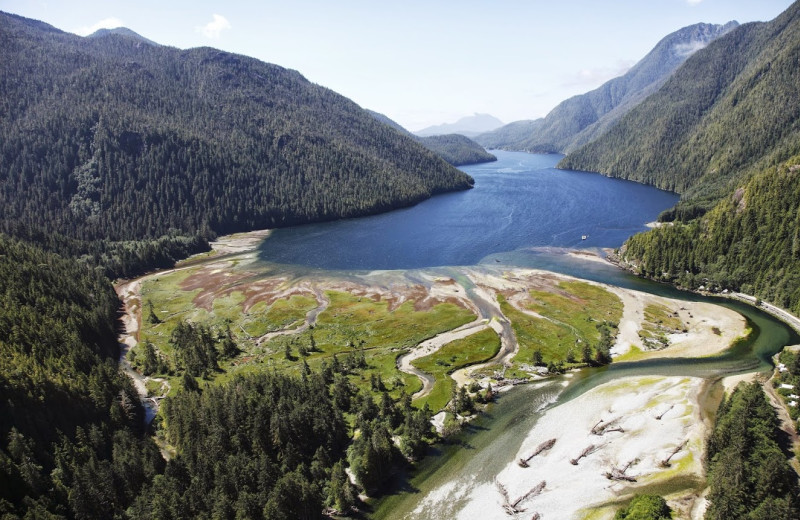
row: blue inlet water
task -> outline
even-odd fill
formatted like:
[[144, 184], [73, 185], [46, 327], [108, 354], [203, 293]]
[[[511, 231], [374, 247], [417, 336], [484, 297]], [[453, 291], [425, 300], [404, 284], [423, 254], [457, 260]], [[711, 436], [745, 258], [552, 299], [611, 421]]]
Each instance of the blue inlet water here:
[[450, 265], [474, 265], [494, 259], [505, 264], [530, 264], [523, 253], [540, 248], [583, 248], [618, 247], [631, 235], [640, 231], [662, 211], [673, 206], [679, 198], [676, 194], [628, 181], [608, 178], [597, 174], [554, 169], [562, 156], [493, 151], [499, 161], [461, 168], [475, 178], [475, 187], [470, 190], [439, 195], [412, 207], [374, 216], [274, 230], [261, 247], [261, 259], [270, 262], [336, 270], [408, 269]]

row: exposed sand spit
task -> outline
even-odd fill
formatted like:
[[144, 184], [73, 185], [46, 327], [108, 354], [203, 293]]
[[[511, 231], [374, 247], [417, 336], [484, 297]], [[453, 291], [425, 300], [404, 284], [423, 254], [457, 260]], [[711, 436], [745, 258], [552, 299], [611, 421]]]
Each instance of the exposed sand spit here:
[[[743, 316], [734, 311], [721, 306], [703, 302], [680, 301], [618, 287], [606, 286], [606, 288], [619, 296], [624, 306], [622, 319], [619, 324], [619, 332], [612, 353], [613, 357], [629, 353], [633, 347], [640, 351], [632, 355], [630, 359], [636, 359], [690, 357], [703, 357], [718, 354], [731, 346], [735, 341], [746, 333], [746, 322]], [[645, 308], [651, 304], [661, 306], [679, 319], [683, 325], [681, 330], [665, 333], [669, 346], [656, 350], [647, 350], [638, 332], [645, 327]]]

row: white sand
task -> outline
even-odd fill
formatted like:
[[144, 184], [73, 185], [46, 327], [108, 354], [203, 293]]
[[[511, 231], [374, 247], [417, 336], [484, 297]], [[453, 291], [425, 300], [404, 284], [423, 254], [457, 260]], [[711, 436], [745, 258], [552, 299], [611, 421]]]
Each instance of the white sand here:
[[[617, 356], [628, 353], [632, 346], [642, 351], [629, 359], [673, 358], [678, 357], [702, 357], [717, 354], [730, 347], [732, 343], [746, 333], [746, 321], [741, 315], [727, 308], [704, 302], [691, 302], [674, 300], [636, 291], [610, 286], [604, 287], [618, 295], [623, 302], [623, 315], [619, 325], [619, 333], [611, 354]], [[668, 334], [669, 346], [663, 349], [651, 351], [644, 351], [644, 346], [638, 333], [643, 327], [645, 307], [650, 304], [663, 305], [671, 313], [676, 311], [687, 332]], [[719, 330], [719, 334], [715, 333], [715, 328]]]
[[[509, 463], [495, 478], [505, 487], [512, 502], [521, 497], [542, 481], [547, 483], [540, 495], [521, 501], [517, 508], [526, 510], [517, 518], [530, 518], [536, 511], [545, 519], [560, 519], [582, 518], [587, 509], [623, 500], [637, 489], [672, 477], [676, 474], [703, 476], [701, 461], [706, 428], [700, 419], [697, 398], [702, 382], [700, 378], [676, 377], [630, 377], [602, 385], [573, 400], [547, 411], [528, 435], [513, 460], [528, 456], [542, 441], [557, 438], [554, 447], [531, 459], [529, 468], [522, 468], [515, 462]], [[495, 481], [464, 485], [464, 479], [458, 479], [459, 487], [444, 485], [422, 500], [416, 515], [435, 513], [435, 518], [484, 519], [510, 519], [503, 507], [504, 500]], [[603, 474], [615, 467], [620, 469], [630, 461], [635, 461], [625, 473], [637, 479], [636, 483], [609, 480]], [[614, 422], [625, 432], [609, 431], [602, 435], [591, 434], [591, 429], [601, 420]], [[591, 444], [598, 448], [575, 465], [569, 462]], [[659, 463], [686, 441], [685, 447], [671, 458], [671, 468], [662, 468]], [[693, 489], [679, 494], [685, 511], [688, 496], [690, 503], [695, 497]], [[605, 508], [598, 517], [612, 518], [615, 507]], [[659, 421], [654, 417], [667, 411]]]
[[577, 258], [583, 260], [604, 263], [608, 263], [606, 259], [600, 256], [596, 253], [591, 251], [581, 250], [575, 250], [568, 253], [569, 257]]
[[721, 382], [726, 395], [730, 395], [739, 383], [749, 383], [757, 380], [760, 373], [756, 372], [747, 373], [724, 377]]
[[269, 236], [272, 230], [257, 230], [252, 232], [240, 233], [219, 237], [216, 241], [210, 242], [212, 250], [218, 254], [231, 254], [248, 252], [253, 250], [265, 239]]

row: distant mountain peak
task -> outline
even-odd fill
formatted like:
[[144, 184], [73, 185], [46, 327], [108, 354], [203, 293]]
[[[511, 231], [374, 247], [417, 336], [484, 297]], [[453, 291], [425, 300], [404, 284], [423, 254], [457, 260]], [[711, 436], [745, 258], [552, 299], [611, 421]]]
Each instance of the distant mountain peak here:
[[99, 38], [106, 37], [110, 35], [117, 35], [133, 39], [154, 46], [159, 46], [159, 44], [142, 36], [134, 31], [125, 27], [118, 27], [116, 28], [102, 28], [87, 36], [87, 38]]
[[731, 21], [723, 25], [700, 23], [686, 27], [666, 37], [662, 42], [670, 44], [674, 56], [679, 58], [684, 59], [705, 47], [712, 41], [740, 25], [737, 21]]
[[371, 110], [366, 111], [377, 120], [389, 126], [397, 131], [414, 139], [452, 165], [457, 166], [495, 161], [497, 158], [471, 139], [463, 135], [457, 134], [449, 134], [430, 136], [416, 136], [385, 115]]
[[481, 133], [488, 132], [503, 126], [504, 123], [495, 117], [489, 114], [474, 113], [473, 115], [463, 117], [453, 123], [448, 123], [427, 127], [413, 133], [419, 136], [426, 136], [450, 134], [454, 133], [463, 135], [469, 137], [473, 137]]
[[474, 138], [478, 143], [488, 148], [498, 148], [527, 151], [568, 153], [600, 136], [622, 116], [655, 91], [669, 78], [671, 74], [693, 54], [738, 26], [738, 22], [732, 21], [724, 25], [700, 23], [682, 28], [662, 38], [648, 54], [621, 76], [612, 79], [592, 91], [567, 99], [554, 108], [546, 117], [533, 121], [516, 122]]

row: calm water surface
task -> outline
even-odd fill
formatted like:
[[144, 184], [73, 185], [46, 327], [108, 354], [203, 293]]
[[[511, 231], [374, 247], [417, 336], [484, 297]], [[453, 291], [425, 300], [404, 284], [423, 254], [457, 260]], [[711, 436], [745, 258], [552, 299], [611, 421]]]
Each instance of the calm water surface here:
[[276, 230], [261, 247], [261, 259], [269, 262], [338, 270], [408, 269], [448, 265], [474, 265], [488, 261], [497, 254], [536, 248], [571, 248], [618, 247], [632, 234], [646, 229], [645, 223], [655, 220], [660, 212], [673, 206], [679, 200], [676, 194], [628, 181], [612, 179], [596, 174], [554, 169], [562, 156], [493, 151], [499, 161], [461, 168], [475, 178], [475, 187], [470, 190], [440, 195], [412, 207], [374, 216]]

